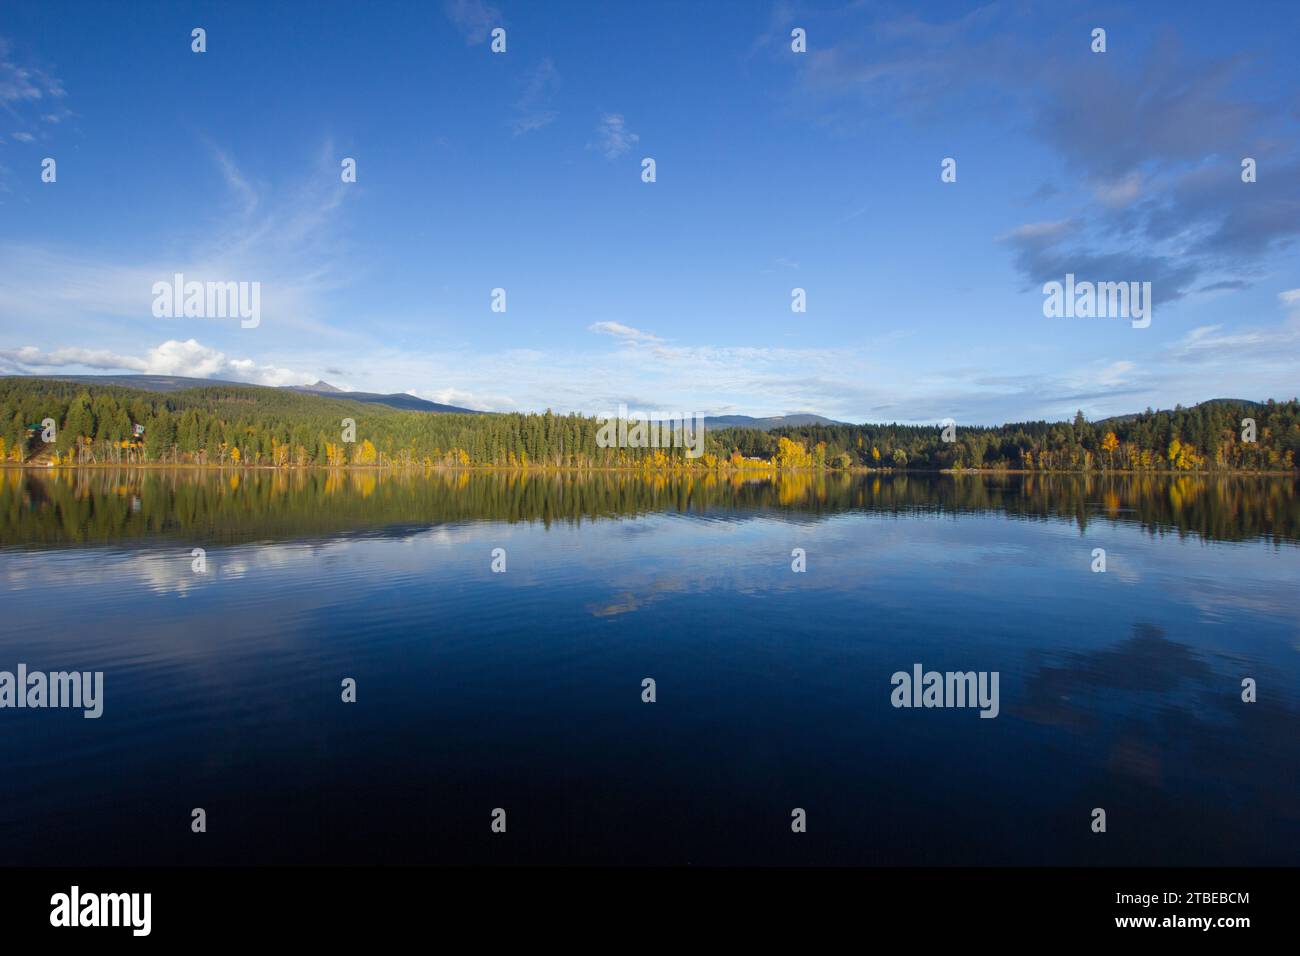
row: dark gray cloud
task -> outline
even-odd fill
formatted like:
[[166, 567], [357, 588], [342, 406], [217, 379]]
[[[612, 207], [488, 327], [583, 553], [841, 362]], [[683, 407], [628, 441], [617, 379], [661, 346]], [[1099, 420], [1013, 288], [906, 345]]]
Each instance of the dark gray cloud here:
[[1070, 166], [1097, 180], [1114, 180], [1133, 170], [1200, 162], [1208, 156], [1240, 157], [1244, 146], [1251, 144], [1268, 115], [1262, 105], [1235, 98], [1231, 90], [1250, 61], [1240, 56], [1216, 60], [1196, 60], [1186, 53], [1174, 37], [1164, 37], [1143, 55], [1128, 57], [1083, 52], [1046, 76], [1036, 108], [1035, 128], [1045, 141], [1054, 146]]
[[1198, 273], [1197, 265], [1185, 258], [1149, 254], [1137, 247], [1103, 250], [1089, 242], [1085, 222], [1075, 220], [1062, 223], [1031, 224], [1003, 239], [1013, 249], [1013, 263], [1027, 282], [1026, 289], [1039, 288], [1047, 281], [1063, 281], [1066, 274], [1073, 274], [1078, 282], [1151, 282], [1152, 298], [1155, 304], [1173, 301], [1185, 295]]
[[[919, 124], [980, 115], [1007, 132], [1030, 131], [1058, 156], [1068, 180], [1041, 184], [1025, 200], [1031, 206], [1077, 196], [1083, 200], [1069, 235], [1017, 234], [1008, 240], [1017, 268], [1029, 287], [1069, 273], [1096, 281], [1151, 281], [1157, 301], [1173, 301], [1204, 285], [1220, 290], [1244, 288], [1261, 275], [1260, 258], [1291, 246], [1300, 234], [1300, 155], [1296, 149], [1300, 96], [1274, 100], [1264, 93], [1273, 65], [1263, 57], [1238, 53], [1214, 57], [1188, 51], [1173, 31], [1163, 28], [1148, 42], [1127, 30], [1124, 52], [1090, 53], [1079, 18], [1015, 5], [989, 4], [955, 18], [886, 12], [864, 23], [861, 5], [833, 16], [819, 31], [840, 38], [811, 52], [801, 65], [796, 92], [823, 107], [820, 121], [868, 124], [879, 114], [900, 115]], [[1241, 161], [1248, 156], [1259, 162], [1258, 182], [1241, 182]]]
[[1026, 197], [1025, 202], [1031, 204], [1041, 202], [1055, 197], [1060, 194], [1060, 189], [1055, 185], [1048, 182], [1044, 182], [1038, 186], [1035, 190]]
[[[1048, 85], [1048, 94], [1038, 103], [1035, 129], [1102, 202], [1090, 210], [1075, 244], [1017, 245], [1016, 264], [1030, 282], [1073, 262], [1073, 272], [1100, 279], [1151, 278], [1157, 301], [1177, 300], [1205, 280], [1218, 290], [1244, 288], [1258, 275], [1258, 258], [1289, 246], [1300, 232], [1300, 169], [1291, 146], [1275, 136], [1291, 122], [1282, 109], [1238, 95], [1261, 64], [1241, 55], [1209, 60], [1191, 57], [1174, 38], [1164, 36], [1146, 56], [1125, 60], [1107, 55], [1085, 58], [1078, 68], [1062, 70]], [[1253, 183], [1241, 182], [1242, 158], [1255, 158], [1266, 174]]]
[[1229, 280], [1209, 284], [1196, 291], [1204, 293], [1219, 291], [1237, 291], [1249, 287], [1250, 283], [1243, 280]]

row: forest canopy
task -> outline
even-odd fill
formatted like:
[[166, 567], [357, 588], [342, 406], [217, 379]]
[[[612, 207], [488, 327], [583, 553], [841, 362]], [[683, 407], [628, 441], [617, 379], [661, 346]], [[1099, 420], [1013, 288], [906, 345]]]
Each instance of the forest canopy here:
[[[1294, 469], [1300, 445], [1300, 405], [1296, 400], [1256, 402], [1222, 400], [1089, 422], [1080, 411], [1072, 421], [1012, 423], [994, 427], [955, 427], [946, 436], [938, 425], [862, 424], [812, 424], [765, 431], [732, 427], [706, 430], [704, 456], [689, 460], [682, 448], [606, 448], [597, 446], [598, 418], [546, 413], [447, 414], [405, 410], [329, 396], [258, 386], [215, 385], [165, 392], [28, 377], [0, 377], [0, 461], [63, 464], [184, 464], [238, 466], [506, 467], [704, 469], [982, 469], [1042, 471], [1270, 471]], [[344, 419], [356, 423], [350, 435]]]

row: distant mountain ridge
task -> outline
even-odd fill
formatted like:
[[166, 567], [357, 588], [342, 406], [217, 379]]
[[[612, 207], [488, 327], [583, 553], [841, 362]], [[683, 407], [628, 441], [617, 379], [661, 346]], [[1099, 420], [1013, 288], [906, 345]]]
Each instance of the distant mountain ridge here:
[[340, 393], [345, 391], [322, 380], [318, 380], [314, 384], [307, 386], [286, 386], [296, 390], [312, 392], [323, 392]]
[[784, 416], [754, 417], [742, 415], [734, 415], [705, 417], [704, 421], [707, 428], [721, 429], [726, 428], [743, 428], [766, 431], [784, 427], [801, 427], [811, 425], [839, 425], [848, 424], [810, 413], [798, 413]]
[[[322, 380], [309, 385], [273, 387], [235, 381], [179, 376], [132, 374], [117, 375], [51, 374], [30, 375], [0, 375], [0, 378], [26, 378], [123, 387], [158, 392], [218, 386], [297, 392], [303, 394], [380, 405], [401, 410], [446, 414], [475, 414], [490, 415], [495, 413], [429, 401], [407, 393], [378, 393], [347, 391]], [[742, 415], [705, 416], [705, 427], [711, 430], [734, 428], [766, 432], [785, 427], [831, 426], [853, 426], [857, 424], [835, 420], [812, 413], [797, 413], [789, 415], [758, 417]], [[1193, 409], [1200, 407], [1237, 406], [1255, 409], [1262, 409], [1266, 403], [1250, 399], [1216, 398], [1182, 407]], [[1136, 412], [1092, 420], [1094, 426], [1132, 422], [1145, 413]]]
[[397, 393], [385, 394], [342, 390], [322, 380], [318, 380], [314, 385], [304, 386], [286, 386], [287, 389], [303, 393], [330, 397], [343, 398], [368, 404], [378, 404], [403, 410], [422, 411], [437, 413], [453, 413], [486, 414], [477, 410], [432, 402], [406, 393]]
[[[25, 377], [99, 385], [113, 385], [147, 391], [168, 392], [194, 388], [221, 386], [248, 388], [270, 388], [272, 387], [234, 381], [177, 376], [132, 374], [128, 375], [71, 375], [43, 374]], [[405, 393], [386, 394], [346, 391], [321, 380], [309, 386], [284, 386], [286, 390], [371, 404], [377, 404], [404, 410], [438, 413], [486, 414], [478, 410], [428, 401]]]
[[[167, 392], [200, 387], [223, 386], [250, 388], [268, 388], [272, 387], [234, 381], [178, 376], [136, 374], [78, 375], [43, 374], [26, 376], [16, 376], [82, 383], [90, 385], [113, 385], [150, 391]], [[386, 406], [402, 410], [449, 414], [492, 414], [479, 410], [429, 401], [406, 393], [375, 393], [344, 390], [322, 379], [308, 385], [281, 386], [283, 390]], [[765, 431], [786, 427], [847, 424], [808, 412], [783, 416], [756, 417], [739, 415], [705, 417], [705, 426], [710, 429], [743, 428]]]

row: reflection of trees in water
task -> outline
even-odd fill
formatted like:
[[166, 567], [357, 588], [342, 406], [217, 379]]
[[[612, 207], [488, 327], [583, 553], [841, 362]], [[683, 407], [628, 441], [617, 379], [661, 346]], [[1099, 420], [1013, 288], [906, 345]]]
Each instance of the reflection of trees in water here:
[[0, 473], [0, 541], [4, 544], [51, 544], [93, 542], [159, 535], [231, 541], [262, 537], [283, 538], [398, 525], [438, 524], [471, 520], [569, 522], [661, 512], [714, 512], [737, 518], [754, 514], [814, 516], [853, 511], [892, 513], [1001, 513], [1023, 519], [1066, 519], [1082, 528], [1096, 519], [1139, 524], [1153, 534], [1171, 531], [1219, 540], [1300, 540], [1300, 501], [1295, 478], [1056, 475], [860, 475], [808, 472], [761, 476], [642, 476], [630, 473], [562, 474], [551, 472], [430, 472], [290, 470], [271, 471], [133, 470], [42, 471], [7, 469]]

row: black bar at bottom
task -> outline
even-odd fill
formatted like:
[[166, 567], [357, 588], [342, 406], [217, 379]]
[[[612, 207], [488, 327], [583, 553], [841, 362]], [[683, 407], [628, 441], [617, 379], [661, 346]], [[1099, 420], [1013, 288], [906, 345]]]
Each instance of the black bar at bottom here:
[[[296, 942], [373, 941], [431, 932], [449, 942], [467, 932], [484, 941], [520, 934], [535, 941], [558, 934], [666, 942], [663, 932], [705, 930], [761, 939], [772, 933], [819, 935], [834, 927], [858, 934], [897, 931], [918, 939], [1006, 940], [1106, 935], [1144, 940], [1201, 938], [1230, 942], [1256, 930], [1279, 932], [1293, 927], [1296, 872], [1292, 869], [1016, 869], [740, 869], [356, 868], [251, 868], [0, 869], [0, 926], [6, 940], [36, 936], [94, 945], [114, 938], [196, 942], [290, 939]], [[106, 922], [117, 908], [123, 926], [53, 926], [51, 916], [69, 922], [74, 885], [84, 911], [87, 895], [97, 897], [88, 916], [95, 921], [101, 894], [149, 894], [148, 936], [135, 936], [143, 920], [143, 896], [131, 911], [120, 896], [103, 907]], [[58, 893], [68, 898], [62, 914]]]

